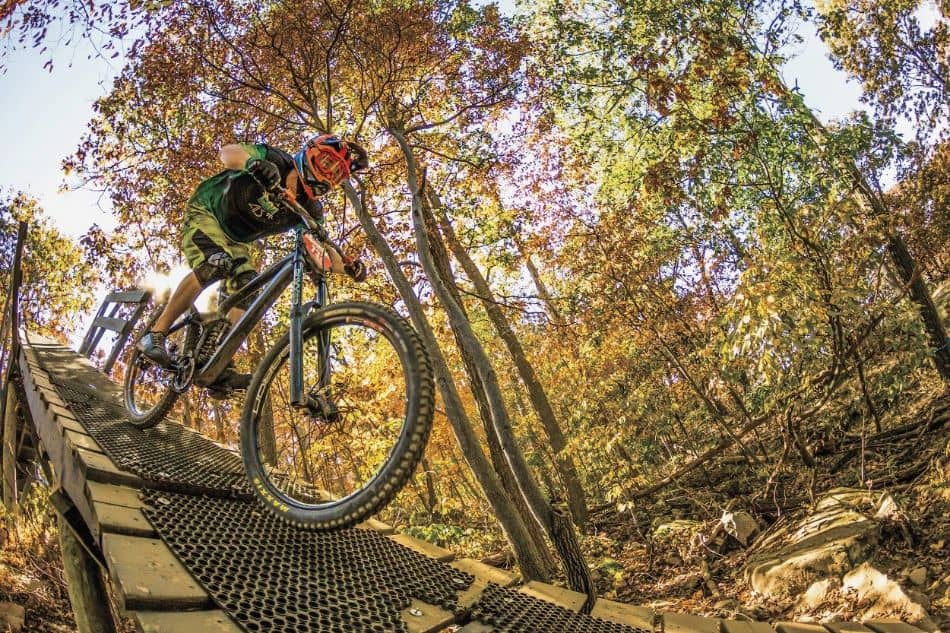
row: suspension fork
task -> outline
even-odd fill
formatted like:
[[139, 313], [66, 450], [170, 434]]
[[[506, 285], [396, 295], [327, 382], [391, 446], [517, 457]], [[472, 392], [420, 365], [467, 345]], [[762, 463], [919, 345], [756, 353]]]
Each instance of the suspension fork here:
[[302, 228], [298, 227], [295, 230], [295, 243], [293, 259], [293, 264], [289, 339], [290, 343], [290, 394], [292, 404], [296, 406], [306, 406], [308, 398], [304, 393], [303, 373], [302, 325], [305, 312], [302, 303], [302, 292], [305, 261], [302, 248]]

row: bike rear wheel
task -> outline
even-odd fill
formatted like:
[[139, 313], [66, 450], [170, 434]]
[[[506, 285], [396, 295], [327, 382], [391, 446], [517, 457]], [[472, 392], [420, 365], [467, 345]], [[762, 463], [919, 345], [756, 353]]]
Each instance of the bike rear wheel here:
[[423, 454], [432, 424], [434, 388], [431, 366], [420, 339], [405, 320], [386, 308], [369, 303], [347, 302], [321, 308], [303, 323], [303, 388], [309, 399], [307, 406], [294, 406], [290, 401], [289, 335], [285, 334], [268, 353], [253, 378], [246, 397], [241, 426], [241, 448], [247, 476], [262, 505], [287, 522], [312, 529], [336, 529], [361, 522], [387, 505], [410, 478]]
[[[174, 388], [175, 372], [158, 366], [142, 354], [133, 343], [126, 365], [123, 384], [124, 398], [128, 420], [133, 426], [143, 429], [154, 427], [170, 412], [180, 395]], [[167, 349], [173, 355], [193, 348], [198, 336], [198, 327], [190, 324], [168, 333], [166, 344]], [[161, 312], [163, 306], [159, 304], [140, 335], [148, 331]], [[137, 343], [139, 336], [133, 340]]]

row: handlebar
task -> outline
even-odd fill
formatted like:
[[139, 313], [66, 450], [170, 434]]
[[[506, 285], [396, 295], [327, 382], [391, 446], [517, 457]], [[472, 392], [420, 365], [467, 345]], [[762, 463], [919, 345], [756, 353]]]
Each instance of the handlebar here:
[[362, 281], [366, 275], [366, 270], [359, 259], [346, 254], [340, 245], [332, 240], [323, 225], [316, 221], [304, 207], [298, 203], [293, 195], [285, 188], [278, 184], [269, 189], [252, 173], [248, 174], [263, 188], [275, 203], [284, 207], [299, 216], [307, 227], [321, 243], [333, 249], [340, 257], [344, 265], [344, 271], [356, 281]]

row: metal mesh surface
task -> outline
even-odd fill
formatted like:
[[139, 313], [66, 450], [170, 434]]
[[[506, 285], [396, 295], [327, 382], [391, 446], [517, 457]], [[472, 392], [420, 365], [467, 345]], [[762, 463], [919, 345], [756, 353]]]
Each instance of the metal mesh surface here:
[[96, 373], [92, 368], [71, 366], [68, 377], [58, 369], [55, 362], [46, 362], [62, 355], [67, 350], [38, 348], [37, 354], [50, 374], [58, 392], [88, 432], [117, 466], [142, 478], [148, 486], [166, 490], [224, 496], [251, 497], [252, 493], [246, 481], [242, 462], [238, 455], [217, 445], [206, 438], [175, 423], [163, 422], [151, 429], [137, 429], [127, 422], [125, 407], [110, 399], [110, 395], [81, 380], [84, 371]]
[[499, 633], [648, 633], [643, 629], [611, 622], [574, 612], [546, 601], [490, 583], [478, 601], [473, 605], [471, 615], [473, 619], [492, 627], [492, 631]]
[[356, 528], [326, 533], [297, 530], [249, 502], [152, 491], [146, 491], [144, 513], [173, 552], [209, 592], [214, 601], [249, 631], [272, 631], [333, 633], [407, 631], [399, 612], [410, 606], [411, 597], [453, 611], [457, 610], [457, 593], [472, 584], [473, 576], [415, 552], [371, 530]]

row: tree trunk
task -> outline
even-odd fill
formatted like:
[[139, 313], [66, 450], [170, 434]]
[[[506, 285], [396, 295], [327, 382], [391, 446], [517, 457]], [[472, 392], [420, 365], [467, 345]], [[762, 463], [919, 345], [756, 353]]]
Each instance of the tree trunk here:
[[430, 187], [428, 191], [433, 207], [440, 209], [440, 224], [450, 249], [472, 283], [498, 335], [504, 342], [513, 360], [534, 409], [556, 456], [555, 466], [566, 489], [568, 503], [575, 523], [583, 529], [587, 524], [588, 513], [585, 495], [577, 469], [572, 457], [566, 452], [567, 442], [547, 395], [510, 323], [496, 302], [486, 279], [459, 241], [437, 194]]
[[444, 357], [422, 307], [409, 282], [400, 268], [395, 256], [385, 239], [379, 231], [352, 185], [346, 182], [344, 186], [347, 197], [356, 211], [370, 244], [382, 260], [389, 274], [409, 312], [413, 325], [422, 338], [431, 360], [448, 419], [461, 451], [492, 508], [518, 560], [522, 575], [527, 580], [549, 580], [541, 555], [535, 546], [525, 521], [504, 490], [499, 479], [482, 451], [473, 428], [467, 416]]
[[110, 608], [109, 595], [103, 582], [99, 565], [88, 553], [73, 532], [69, 524], [61, 515], [57, 515], [59, 539], [68, 592], [77, 627], [78, 633], [116, 633], [116, 628]]
[[422, 191], [416, 175], [417, 171], [413, 151], [400, 130], [388, 129], [400, 146], [406, 161], [408, 183], [412, 196], [412, 218], [418, 255], [435, 293], [446, 311], [453, 328], [457, 330], [462, 342], [474, 359], [485, 389], [495, 430], [507, 460], [515, 475], [520, 489], [538, 524], [547, 531], [559, 554], [571, 589], [584, 593], [589, 597], [582, 608], [589, 613], [596, 600], [595, 589], [588, 569], [583, 559], [573, 526], [567, 518], [548, 503], [530, 470], [516, 440], [494, 369], [486, 353], [460, 308], [439, 278], [422, 215]]
[[[491, 409], [487, 400], [485, 388], [474, 359], [460, 336], [459, 332], [453, 327], [453, 334], [469, 380], [471, 392], [475, 400], [484, 428], [489, 449], [489, 455], [496, 473], [497, 472], [506, 491], [522, 516], [530, 521], [531, 513], [517, 484], [517, 479], [506, 458], [494, 430]], [[433, 258], [438, 275], [459, 306], [466, 319], [468, 318], [463, 301], [451, 268], [449, 255], [439, 233], [436, 221], [427, 207], [423, 204], [424, 221], [429, 235]], [[551, 558], [542, 533], [538, 531], [529, 531], [536, 546], [545, 558], [546, 567], [551, 574], [556, 567], [556, 561]]]

